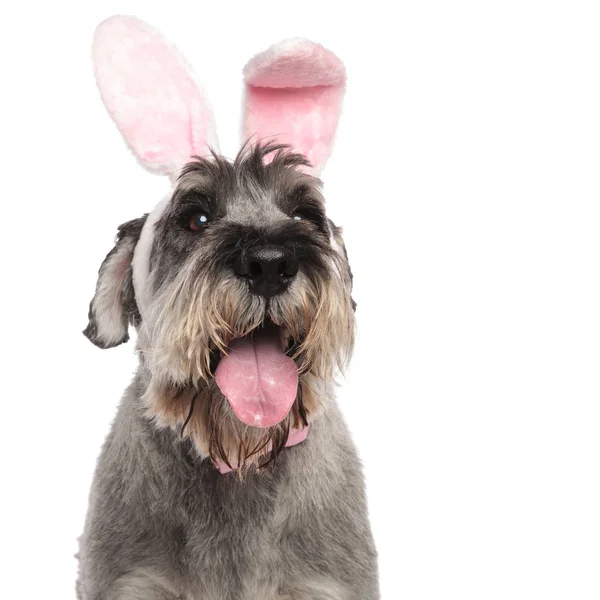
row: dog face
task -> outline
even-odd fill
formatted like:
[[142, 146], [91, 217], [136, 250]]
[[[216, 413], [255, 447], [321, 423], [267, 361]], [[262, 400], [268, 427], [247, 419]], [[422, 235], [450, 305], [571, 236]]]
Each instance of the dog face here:
[[[137, 327], [145, 408], [157, 425], [179, 428], [203, 454], [240, 467], [263, 463], [284, 447], [291, 427], [302, 428], [317, 412], [327, 384], [350, 355], [354, 338], [353, 304], [350, 296], [351, 276], [340, 232], [326, 217], [319, 181], [314, 175], [322, 169], [330, 153], [344, 95], [346, 75], [343, 63], [330, 51], [310, 40], [288, 39], [251, 58], [244, 69], [243, 139], [277, 140], [266, 145], [245, 146], [233, 163], [211, 151], [217, 144], [212, 111], [187, 62], [155, 29], [132, 17], [112, 17], [96, 29], [93, 47], [94, 71], [103, 102], [139, 162], [150, 171], [168, 176], [174, 184], [173, 193], [148, 215], [120, 226], [116, 245], [102, 265], [85, 335], [100, 347], [111, 347], [127, 340], [130, 323]], [[148, 48], [152, 49], [151, 65], [148, 69]]]
[[[101, 268], [97, 294], [91, 305], [87, 337], [103, 348], [127, 339], [126, 321], [138, 326], [138, 348], [150, 382], [145, 396], [148, 412], [159, 424], [180, 427], [189, 411], [192, 397], [200, 398], [189, 431], [200, 451], [228, 463], [233, 461], [242, 465], [276, 451], [285, 443], [290, 427], [301, 427], [318, 408], [318, 382], [331, 380], [336, 370], [344, 366], [354, 343], [354, 314], [351, 296], [351, 274], [339, 229], [327, 219], [319, 180], [305, 172], [306, 159], [281, 145], [245, 146], [233, 163], [217, 155], [192, 161], [184, 167], [169, 200], [148, 217], [120, 227], [119, 241]], [[115, 335], [116, 323], [122, 325], [120, 336]]]
[[209, 379], [232, 339], [247, 336], [260, 327], [277, 327], [284, 349], [295, 357], [300, 373], [310, 372], [320, 378], [330, 378], [336, 365], [343, 365], [352, 347], [354, 322], [350, 291], [350, 272], [345, 255], [334, 238], [335, 232], [326, 217], [318, 180], [299, 171], [306, 159], [272, 145], [243, 150], [233, 163], [219, 157], [191, 162], [184, 168], [171, 200], [156, 225], [150, 258], [150, 284], [153, 296], [143, 331], [143, 342], [151, 352], [145, 353], [154, 373], [178, 383]]

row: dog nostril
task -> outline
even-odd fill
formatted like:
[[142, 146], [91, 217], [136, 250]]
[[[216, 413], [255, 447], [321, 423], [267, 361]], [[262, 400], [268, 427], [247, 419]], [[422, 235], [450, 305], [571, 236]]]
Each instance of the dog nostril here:
[[247, 274], [250, 278], [255, 279], [260, 277], [262, 273], [262, 270], [261, 263], [257, 261], [251, 261], [249, 267], [248, 273]]

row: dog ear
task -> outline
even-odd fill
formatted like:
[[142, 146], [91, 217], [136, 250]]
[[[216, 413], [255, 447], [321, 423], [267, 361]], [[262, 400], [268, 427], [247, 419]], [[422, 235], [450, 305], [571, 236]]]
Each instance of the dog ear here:
[[279, 142], [286, 143], [308, 158], [316, 175], [320, 172], [330, 154], [344, 96], [346, 76], [344, 65], [334, 54], [317, 43], [303, 39], [290, 39], [273, 46], [250, 60], [244, 68], [244, 78], [246, 86], [246, 94], [243, 133], [246, 139], [257, 134], [259, 138], [275, 138]]
[[212, 112], [204, 94], [183, 57], [155, 30], [139, 19], [123, 16], [113, 16], [102, 22], [95, 31], [92, 52], [96, 81], [106, 108], [132, 151], [144, 167], [153, 172], [169, 175], [173, 179], [177, 177], [181, 168], [194, 155], [206, 155], [210, 147], [217, 148]]
[[140, 318], [135, 300], [132, 277], [132, 261], [135, 247], [147, 217], [146, 215], [140, 218], [129, 221], [119, 226], [115, 246], [108, 254], [100, 267], [95, 294], [90, 304], [89, 313], [89, 323], [83, 333], [94, 344], [104, 349], [116, 346], [129, 340], [128, 327], [129, 323], [137, 324]]

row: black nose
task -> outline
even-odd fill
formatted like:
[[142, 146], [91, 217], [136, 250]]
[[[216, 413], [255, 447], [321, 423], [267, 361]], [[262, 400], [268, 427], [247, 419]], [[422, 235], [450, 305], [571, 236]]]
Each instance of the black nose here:
[[271, 245], [264, 245], [251, 248], [240, 256], [234, 263], [234, 270], [236, 274], [249, 280], [252, 292], [268, 298], [284, 291], [298, 272], [298, 260], [287, 250], [279, 246]]

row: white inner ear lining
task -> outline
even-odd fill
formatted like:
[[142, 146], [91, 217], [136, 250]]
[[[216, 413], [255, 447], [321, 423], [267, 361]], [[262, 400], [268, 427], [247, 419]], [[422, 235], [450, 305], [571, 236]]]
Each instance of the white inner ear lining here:
[[150, 256], [154, 239], [154, 227], [156, 223], [162, 215], [172, 195], [170, 194], [162, 199], [148, 216], [141, 232], [140, 237], [136, 245], [132, 261], [132, 277], [136, 303], [141, 316], [143, 319], [152, 299], [152, 291], [149, 284], [150, 264]]

